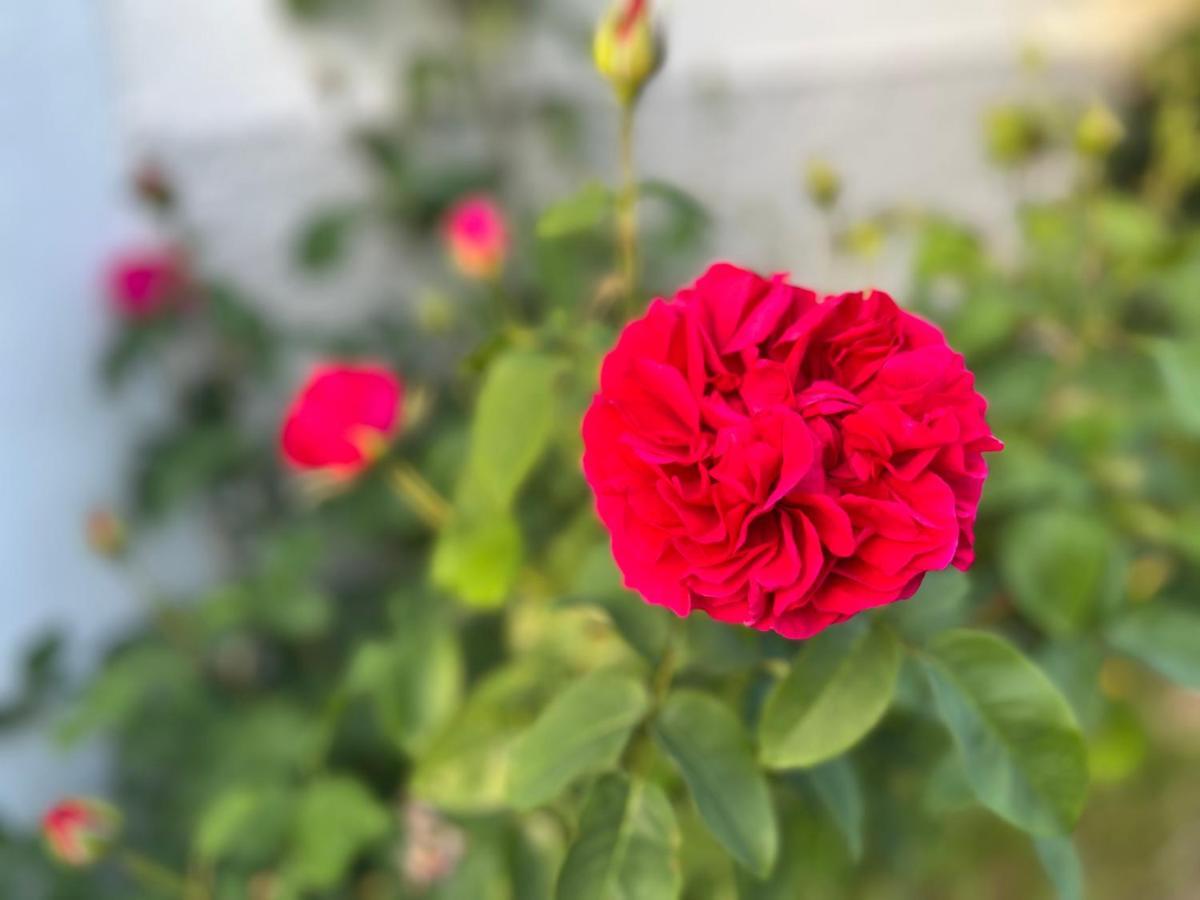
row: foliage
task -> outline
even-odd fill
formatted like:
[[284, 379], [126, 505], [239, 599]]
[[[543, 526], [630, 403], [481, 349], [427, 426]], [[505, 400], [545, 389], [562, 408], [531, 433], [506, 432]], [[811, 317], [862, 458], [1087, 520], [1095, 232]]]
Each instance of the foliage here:
[[[977, 373], [996, 433], [1006, 441], [984, 495], [975, 569], [932, 576], [914, 599], [798, 643], [650, 608], [623, 590], [579, 472], [579, 415], [594, 390], [599, 359], [623, 321], [612, 286], [616, 191], [594, 180], [536, 210], [506, 198], [523, 231], [503, 282], [437, 287], [450, 303], [448, 335], [410, 303], [343, 333], [299, 336], [225, 282], [201, 277], [202, 301], [166, 320], [124, 326], [104, 367], [113, 386], [151, 378], [174, 399], [174, 420], [146, 440], [131, 467], [126, 507], [135, 545], [171, 516], [204, 521], [225, 549], [212, 587], [192, 597], [152, 595], [145, 620], [123, 637], [62, 714], [61, 735], [69, 744], [102, 736], [113, 745], [112, 797], [128, 818], [127, 843], [184, 874], [192, 898], [612, 898], [977, 897], [1001, 881], [1011, 894], [1082, 897], [1085, 874], [1071, 837], [1086, 802], [1089, 776], [1119, 787], [1144, 767], [1147, 712], [1110, 677], [1136, 660], [1144, 698], [1169, 689], [1148, 671], [1190, 688], [1200, 688], [1199, 387], [1200, 233], [1177, 206], [1104, 180], [1095, 160], [1081, 160], [1078, 184], [1062, 199], [1020, 205], [1021, 252], [1003, 262], [972, 229], [938, 216], [880, 216], [914, 241], [911, 306], [938, 322]], [[443, 4], [467, 36], [412, 65], [403, 120], [359, 135], [379, 188], [369, 204], [318, 212], [297, 240], [297, 264], [315, 274], [340, 264], [357, 228], [386, 227], [417, 255], [435, 256], [439, 213], [467, 188], [506, 188], [519, 174], [487, 109], [509, 104], [532, 116], [528, 98], [478, 76], [491, 60], [471, 36], [532, 14], [525, 3]], [[330, 496], [317, 496], [280, 471], [273, 432], [254, 412], [282, 396], [297, 359], [315, 352], [385, 358], [426, 402], [375, 470]], [[680, 189], [656, 180], [640, 193], [662, 213], [643, 236], [645, 295], [664, 289], [704, 251], [706, 210]], [[22, 835], [0, 838], [0, 894], [33, 898], [131, 898], [129, 883], [111, 871], [53, 876]], [[403, 462], [450, 499], [447, 520], [434, 531], [390, 487], [387, 472]], [[11, 725], [59, 694], [49, 641], [29, 654], [25, 696], [2, 714]], [[479, 123], [482, 158], [463, 163], [426, 138], [439, 122]], [[1008, 168], [1033, 137], [1010, 109], [992, 121]], [[327, 2], [291, 4], [307, 17], [361, 13]], [[559, 141], [571, 107], [544, 97], [559, 113], [546, 139]], [[437, 828], [414, 827], [414, 810], [433, 810]], [[999, 858], [1017, 861], [1003, 879], [986, 863]], [[1053, 152], [1053, 134], [1036, 131], [1038, 152]]]

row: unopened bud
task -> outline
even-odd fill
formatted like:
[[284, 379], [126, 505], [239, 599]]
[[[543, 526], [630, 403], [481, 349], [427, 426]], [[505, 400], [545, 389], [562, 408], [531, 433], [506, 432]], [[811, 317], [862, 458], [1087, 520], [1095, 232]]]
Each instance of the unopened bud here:
[[88, 514], [86, 525], [86, 536], [89, 547], [100, 556], [111, 559], [121, 558], [127, 547], [127, 534], [124, 522], [109, 509], [97, 509]]
[[99, 861], [115, 843], [121, 829], [121, 816], [115, 808], [101, 801], [89, 798], [71, 798], [61, 801], [45, 813], [42, 824], [43, 836], [49, 853], [59, 862], [72, 867], [88, 867]]
[[1007, 167], [1016, 167], [1025, 163], [1046, 147], [1047, 135], [1045, 127], [1033, 111], [1016, 105], [1004, 105], [995, 107], [988, 112], [985, 124], [985, 136], [989, 155], [998, 164]]
[[472, 279], [488, 281], [498, 278], [506, 262], [509, 244], [508, 227], [502, 211], [496, 202], [487, 196], [479, 195], [464, 198], [455, 204], [447, 213], [443, 223], [443, 237], [452, 261], [461, 274]]
[[805, 175], [805, 182], [808, 195], [815, 205], [821, 209], [827, 210], [835, 206], [840, 196], [842, 187], [841, 178], [835, 169], [825, 161], [820, 159], [814, 159], [809, 162]]
[[133, 181], [134, 192], [140, 200], [157, 212], [165, 212], [173, 206], [175, 197], [173, 188], [164, 170], [154, 161], [146, 161], [141, 164], [134, 174]]
[[593, 44], [594, 59], [597, 70], [611, 84], [621, 104], [630, 104], [636, 99], [662, 62], [662, 44], [660, 36], [651, 19], [648, 0], [622, 0], [610, 8], [596, 28]]
[[1076, 147], [1079, 153], [1087, 158], [1100, 159], [1106, 158], [1125, 136], [1125, 128], [1119, 119], [1110, 108], [1101, 103], [1094, 103], [1085, 112], [1077, 124], [1075, 137]]

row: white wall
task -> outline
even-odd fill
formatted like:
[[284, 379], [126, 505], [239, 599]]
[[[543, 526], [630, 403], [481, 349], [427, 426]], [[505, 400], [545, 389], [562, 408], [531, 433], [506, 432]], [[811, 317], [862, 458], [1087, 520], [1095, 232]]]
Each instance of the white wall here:
[[[132, 226], [121, 203], [119, 140], [104, 34], [95, 0], [57, 0], [51, 3], [6, 3], [0, 14], [0, 191], [0, 380], [0, 471], [4, 476], [0, 513], [0, 699], [8, 700], [17, 687], [17, 660], [26, 641], [48, 625], [69, 625], [71, 657], [78, 668], [104, 632], [130, 610], [130, 599], [113, 573], [89, 555], [82, 539], [81, 522], [88, 507], [109, 497], [127, 441], [100, 394], [93, 374], [106, 323], [94, 292], [95, 274], [114, 239]], [[34, 813], [57, 792], [86, 784], [96, 776], [95, 756], [65, 760], [54, 755], [45, 737], [31, 735], [18, 740], [0, 739], [0, 812]]]

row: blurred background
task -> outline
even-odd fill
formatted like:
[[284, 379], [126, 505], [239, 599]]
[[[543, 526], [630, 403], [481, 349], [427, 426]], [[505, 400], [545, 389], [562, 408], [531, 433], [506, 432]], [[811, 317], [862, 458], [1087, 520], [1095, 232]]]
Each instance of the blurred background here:
[[[478, 41], [488, 61], [489, 137], [435, 116], [433, 131], [446, 158], [472, 162], [485, 152], [518, 161], [508, 190], [537, 210], [590, 177], [613, 177], [615, 128], [610, 98], [591, 67], [588, 43], [600, 0], [529, 2], [518, 18], [485, 22], [472, 37], [435, 2], [298, 0], [58, 0], [52, 3], [8, 3], [0, 12], [0, 351], [8, 369], [0, 383], [0, 471], [7, 473], [0, 525], [0, 707], [17, 703], [30, 672], [30, 646], [54, 630], [66, 679], [81, 677], [141, 610], [127, 579], [88, 549], [82, 525], [90, 509], [114, 502], [139, 431], [170, 414], [162, 395], [136, 379], [114, 402], [95, 375], [114, 328], [101, 297], [101, 272], [119, 249], [154, 238], [158, 225], [130, 191], [131, 177], [149, 163], [169, 173], [186, 235], [202, 246], [206, 270], [235, 280], [254, 306], [300, 329], [335, 329], [428, 296], [414, 291], [444, 265], [418, 245], [399, 243], [378, 223], [365, 223], [336, 266], [315, 273], [296, 259], [319, 254], [332, 212], [371, 200], [378, 184], [358, 137], [380, 120], [417, 115], [423, 102], [437, 105], [439, 53], [458, 40]], [[641, 172], [667, 180], [708, 210], [707, 252], [831, 290], [875, 283], [901, 295], [912, 279], [913, 242], [858, 227], [915, 209], [944, 215], [980, 231], [1001, 260], [1018, 252], [1017, 204], [1061, 195], [1074, 185], [1076, 162], [1071, 152], [1046, 152], [1016, 170], [999, 162], [1021, 126], [994, 114], [1014, 104], [1112, 107], [1126, 118], [1144, 95], [1147, 64], [1193, 22], [1198, 9], [1186, 0], [670, 0], [658, 5], [668, 36], [666, 65], [640, 108], [637, 150]], [[109, 766], [103, 748], [63, 751], [36, 715], [28, 726], [0, 733], [0, 819], [26, 826], [63, 792], [102, 790]], [[155, 527], [139, 555], [154, 582], [184, 593], [206, 583], [220, 550], [192, 517], [182, 515]], [[816, 158], [834, 165], [843, 184], [835, 221], [811, 201], [808, 165]], [[831, 227], [854, 251], [831, 252]], [[1200, 896], [1194, 885], [1173, 897]]]

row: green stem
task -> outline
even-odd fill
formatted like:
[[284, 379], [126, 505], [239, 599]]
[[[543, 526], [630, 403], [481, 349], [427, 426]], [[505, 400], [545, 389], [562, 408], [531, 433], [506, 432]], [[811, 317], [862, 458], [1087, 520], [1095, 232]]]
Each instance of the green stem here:
[[154, 860], [134, 850], [122, 849], [118, 854], [117, 859], [120, 865], [133, 880], [152, 892], [159, 892], [176, 897], [185, 897], [187, 885], [182, 876]]
[[443, 498], [439, 492], [427, 482], [411, 464], [403, 461], [397, 461], [388, 472], [389, 480], [396, 491], [428, 526], [436, 530], [442, 528], [448, 522], [452, 512], [451, 504]]
[[621, 277], [626, 294], [628, 314], [633, 315], [637, 312], [638, 270], [637, 243], [638, 239], [638, 219], [637, 215], [638, 191], [634, 158], [634, 120], [636, 100], [621, 103], [619, 127], [619, 149], [620, 183], [617, 200], [617, 242]]

